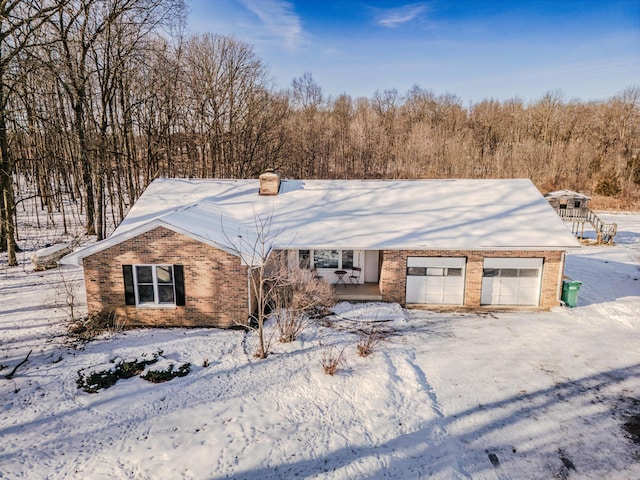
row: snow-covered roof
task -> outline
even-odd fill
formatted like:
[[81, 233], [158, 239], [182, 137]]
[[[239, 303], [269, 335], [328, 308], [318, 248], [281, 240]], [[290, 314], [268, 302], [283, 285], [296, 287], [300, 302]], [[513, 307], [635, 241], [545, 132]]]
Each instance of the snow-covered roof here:
[[561, 250], [580, 246], [545, 199], [529, 179], [449, 180], [283, 180], [279, 194], [275, 196], [259, 196], [259, 180], [207, 180], [159, 179], [151, 183], [110, 238], [67, 256], [64, 263], [80, 263], [82, 258], [159, 225], [175, 230], [207, 243], [232, 251], [238, 248], [237, 239], [241, 237], [243, 245], [255, 244], [257, 234], [256, 221], [270, 222], [269, 247], [280, 249], [337, 248], [349, 249], [484, 250], [518, 249], [527, 250]]
[[560, 190], [556, 191], [550, 192], [544, 195], [545, 198], [574, 198], [590, 200], [592, 197], [574, 191], [568, 190]]

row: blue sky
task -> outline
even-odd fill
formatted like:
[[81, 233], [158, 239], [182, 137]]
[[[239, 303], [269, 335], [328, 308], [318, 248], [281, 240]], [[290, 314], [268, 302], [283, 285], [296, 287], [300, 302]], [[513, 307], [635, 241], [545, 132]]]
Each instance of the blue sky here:
[[346, 93], [354, 97], [371, 97], [375, 91], [395, 88], [402, 94], [416, 84], [437, 94], [450, 93], [458, 95], [466, 104], [488, 98], [503, 100], [517, 96], [526, 101], [536, 100], [549, 90], [561, 90], [567, 100], [577, 98], [584, 101], [607, 99], [629, 86], [640, 86], [640, 0], [572, 0], [504, 1], [500, 0], [404, 2], [385, 1], [187, 0], [190, 7], [189, 28], [194, 33], [209, 32], [233, 36], [252, 45], [255, 52], [268, 67], [277, 87], [289, 88], [293, 78], [310, 71], [326, 97]]

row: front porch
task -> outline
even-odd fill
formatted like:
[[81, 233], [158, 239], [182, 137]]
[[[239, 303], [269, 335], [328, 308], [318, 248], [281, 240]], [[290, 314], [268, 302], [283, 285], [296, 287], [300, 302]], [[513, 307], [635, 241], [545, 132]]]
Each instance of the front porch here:
[[382, 301], [382, 297], [379, 286], [379, 283], [371, 282], [360, 284], [341, 284], [333, 285], [339, 301]]

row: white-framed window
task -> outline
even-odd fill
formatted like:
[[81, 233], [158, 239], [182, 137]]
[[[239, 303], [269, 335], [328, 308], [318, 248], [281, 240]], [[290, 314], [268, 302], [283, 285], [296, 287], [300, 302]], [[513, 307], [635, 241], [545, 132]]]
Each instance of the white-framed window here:
[[309, 250], [298, 250], [298, 264], [301, 269], [309, 269], [311, 266], [311, 251]]
[[335, 270], [352, 269], [354, 266], [354, 250], [350, 249], [309, 249], [305, 250], [298, 250], [298, 263], [301, 268], [330, 269]]
[[407, 276], [432, 276], [436, 277], [445, 276], [453, 276], [458, 277], [462, 276], [463, 272], [463, 268], [458, 267], [454, 268], [450, 267], [417, 267], [411, 266], [407, 268]]
[[144, 307], [160, 307], [185, 306], [185, 295], [184, 266], [180, 264], [140, 264], [132, 265], [122, 265], [125, 305]]
[[137, 305], [176, 305], [175, 283], [173, 265], [134, 265], [133, 271], [135, 296]]

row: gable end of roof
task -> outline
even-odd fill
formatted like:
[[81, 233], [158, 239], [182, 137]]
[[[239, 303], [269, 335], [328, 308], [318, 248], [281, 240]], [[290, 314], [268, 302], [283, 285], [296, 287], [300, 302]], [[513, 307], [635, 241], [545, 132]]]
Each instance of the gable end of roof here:
[[235, 256], [241, 257], [241, 255], [234, 249], [208, 238], [204, 238], [198, 235], [159, 219], [154, 220], [117, 235], [112, 236], [95, 244], [85, 247], [79, 249], [62, 258], [58, 263], [64, 265], [77, 265], [82, 266], [82, 262], [84, 258], [92, 255], [148, 232], [161, 227], [167, 229], [218, 249]]

